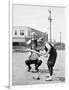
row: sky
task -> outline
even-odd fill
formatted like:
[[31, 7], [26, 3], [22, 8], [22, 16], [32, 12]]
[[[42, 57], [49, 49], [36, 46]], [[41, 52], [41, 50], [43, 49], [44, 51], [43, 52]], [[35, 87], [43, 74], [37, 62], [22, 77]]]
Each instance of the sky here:
[[27, 5], [21, 5], [17, 4], [15, 5], [14, 3], [13, 8], [13, 26], [28, 26], [35, 29], [39, 30], [43, 32], [47, 32], [48, 34], [48, 38], [50, 38], [50, 24], [48, 19], [49, 15], [48, 9], [49, 10], [51, 10], [51, 16], [53, 20], [52, 21], [51, 29], [52, 31], [52, 39], [58, 41], [59, 43], [60, 39], [60, 31], [61, 33], [61, 41], [64, 42], [65, 42], [65, 8], [63, 7], [55, 7], [41, 6]]

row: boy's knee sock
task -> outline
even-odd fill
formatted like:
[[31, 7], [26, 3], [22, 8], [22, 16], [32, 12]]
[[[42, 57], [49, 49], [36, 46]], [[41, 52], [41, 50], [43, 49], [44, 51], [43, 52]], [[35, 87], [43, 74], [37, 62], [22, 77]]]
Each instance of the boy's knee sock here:
[[53, 67], [52, 66], [48, 66], [49, 71], [50, 75], [51, 77], [53, 73]]

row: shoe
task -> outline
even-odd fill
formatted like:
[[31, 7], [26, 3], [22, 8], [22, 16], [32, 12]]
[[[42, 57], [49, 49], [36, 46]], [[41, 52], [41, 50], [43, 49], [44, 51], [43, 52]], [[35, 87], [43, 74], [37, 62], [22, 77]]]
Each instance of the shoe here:
[[39, 70], [38, 67], [35, 67], [36, 72], [40, 71]]
[[52, 76], [48, 76], [50, 77], [46, 78], [46, 81], [52, 81]]
[[28, 72], [30, 72], [31, 68], [30, 66], [28, 69]]

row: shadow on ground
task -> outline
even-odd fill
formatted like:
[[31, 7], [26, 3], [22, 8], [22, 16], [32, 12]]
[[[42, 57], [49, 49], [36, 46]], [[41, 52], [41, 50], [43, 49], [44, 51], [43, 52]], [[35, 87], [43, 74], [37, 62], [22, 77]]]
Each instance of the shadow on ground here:
[[[39, 69], [39, 73], [49, 73], [48, 69]], [[54, 71], [61, 71], [58, 69], [54, 69]], [[30, 71], [33, 73], [38, 73], [35, 71]]]

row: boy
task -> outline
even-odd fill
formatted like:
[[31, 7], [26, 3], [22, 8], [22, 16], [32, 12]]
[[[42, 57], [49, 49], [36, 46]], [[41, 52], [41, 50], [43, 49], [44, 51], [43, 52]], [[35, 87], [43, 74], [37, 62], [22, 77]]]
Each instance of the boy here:
[[38, 73], [38, 67], [43, 63], [41, 62], [43, 61], [39, 60], [40, 54], [39, 55], [39, 50], [37, 50], [37, 42], [36, 33], [34, 31], [31, 35], [31, 40], [28, 41], [27, 44], [30, 44], [31, 48], [31, 49], [28, 55], [28, 60], [25, 61], [25, 63], [28, 67], [28, 72], [30, 72], [31, 68], [31, 64], [34, 64], [35, 65], [35, 69]]
[[49, 43], [46, 42], [45, 44], [44, 51], [45, 53], [44, 54], [47, 58], [49, 54], [49, 57], [47, 63], [48, 69], [50, 74], [49, 78], [45, 79], [48, 80], [52, 80], [53, 71], [53, 67], [54, 67], [56, 61], [57, 55], [56, 49], [53, 47], [55, 46], [53, 46]]

